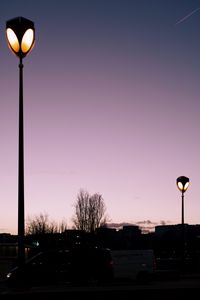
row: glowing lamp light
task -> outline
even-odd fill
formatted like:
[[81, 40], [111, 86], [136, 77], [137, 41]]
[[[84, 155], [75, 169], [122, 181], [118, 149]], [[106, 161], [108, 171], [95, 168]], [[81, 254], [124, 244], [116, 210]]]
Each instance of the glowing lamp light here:
[[177, 186], [179, 190], [183, 193], [188, 189], [189, 185], [189, 178], [184, 176], [181, 176], [177, 178]]
[[22, 58], [26, 56], [32, 49], [34, 45], [35, 41], [35, 32], [34, 23], [31, 21], [25, 18], [21, 17], [17, 17], [6, 22], [6, 35], [9, 47], [17, 56]]

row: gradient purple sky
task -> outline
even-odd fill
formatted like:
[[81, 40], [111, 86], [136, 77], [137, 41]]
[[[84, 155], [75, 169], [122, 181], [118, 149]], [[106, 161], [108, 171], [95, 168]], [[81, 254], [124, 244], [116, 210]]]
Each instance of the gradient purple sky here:
[[134, 223], [147, 220], [160, 224], [162, 220], [173, 224], [181, 222], [181, 195], [176, 186], [176, 178], [182, 175], [190, 177], [191, 184], [185, 195], [185, 222], [192, 224], [200, 224], [200, 203], [199, 199], [200, 175], [200, 10], [177, 24], [175, 24], [200, 6], [200, 0], [49, 0], [19, 1], [1, 0], [0, 5], [0, 131], [1, 144], [0, 151], [0, 232], [17, 232], [18, 134], [18, 59], [8, 49], [5, 37], [5, 22], [9, 19], [19, 16], [28, 18], [35, 22], [36, 32], [36, 44], [34, 49], [24, 60], [24, 91], [25, 171], [25, 207], [26, 217], [46, 212], [50, 219], [60, 223], [64, 219], [70, 227], [74, 210], [73, 206], [80, 188], [86, 189], [90, 193], [99, 193], [103, 196], [111, 222], [127, 222]]

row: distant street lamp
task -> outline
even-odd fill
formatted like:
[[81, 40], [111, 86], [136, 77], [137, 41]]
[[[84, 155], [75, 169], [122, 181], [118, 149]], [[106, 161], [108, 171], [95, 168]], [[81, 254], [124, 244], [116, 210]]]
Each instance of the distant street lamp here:
[[181, 176], [177, 178], [177, 186], [180, 191], [181, 191], [182, 195], [182, 216], [181, 221], [182, 219], [182, 224], [184, 224], [184, 194], [187, 189], [188, 189], [189, 185], [189, 178], [184, 176]]
[[19, 136], [18, 171], [18, 264], [20, 265], [24, 264], [25, 260], [24, 229], [24, 144], [23, 121], [23, 66], [22, 59], [30, 52], [34, 45], [35, 39], [35, 30], [33, 22], [25, 18], [21, 17], [17, 17], [6, 22], [6, 35], [9, 48], [19, 57]]
[[182, 234], [183, 250], [182, 248], [183, 252], [183, 259], [184, 261], [185, 249], [185, 232], [184, 215], [184, 194], [187, 189], [188, 189], [189, 185], [189, 178], [184, 176], [179, 176], [181, 177], [178, 177], [176, 181], [178, 189], [181, 191], [182, 195], [182, 211], [181, 216], [182, 230]]

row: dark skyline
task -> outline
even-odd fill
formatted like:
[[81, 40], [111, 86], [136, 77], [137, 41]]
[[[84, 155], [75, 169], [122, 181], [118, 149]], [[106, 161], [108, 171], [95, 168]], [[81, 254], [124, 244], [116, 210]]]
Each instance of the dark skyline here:
[[0, 59], [1, 65], [0, 72], [1, 84], [0, 113], [1, 124], [0, 129], [1, 142], [0, 159], [0, 197], [1, 201], [0, 232], [17, 232], [17, 179], [18, 135], [18, 60], [8, 49], [5, 34], [5, 22], [13, 17], [22, 16], [30, 19], [35, 23], [36, 33], [35, 49], [24, 59], [24, 70], [25, 194], [25, 211], [27, 216], [46, 212], [50, 218], [58, 222], [65, 219], [70, 227], [74, 210], [73, 206], [80, 188], [86, 189], [92, 194], [97, 192], [103, 195], [110, 221], [116, 223], [123, 222], [136, 223], [141, 221], [181, 223], [181, 195], [176, 186], [176, 177], [183, 175], [189, 177], [191, 184], [185, 195], [185, 222], [191, 224], [200, 223], [199, 181], [200, 177], [199, 155], [200, 151], [199, 133], [200, 123], [200, 83], [200, 43], [199, 34], [200, 12], [200, 1], [179, 0], [108, 0], [42, 1], [2, 0], [0, 6]]

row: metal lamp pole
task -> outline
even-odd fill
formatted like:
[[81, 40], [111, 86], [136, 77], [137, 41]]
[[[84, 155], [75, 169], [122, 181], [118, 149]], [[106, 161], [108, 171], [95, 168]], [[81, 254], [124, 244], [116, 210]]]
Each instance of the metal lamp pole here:
[[24, 219], [24, 127], [23, 120], [24, 122], [23, 107], [23, 64], [22, 59], [30, 52], [34, 45], [35, 39], [35, 30], [33, 22], [25, 18], [21, 17], [17, 17], [6, 22], [6, 34], [8, 45], [11, 50], [15, 54], [19, 57], [19, 134], [18, 173], [18, 262], [19, 266], [23, 265], [25, 261], [25, 249], [24, 236], [25, 232]]
[[185, 252], [185, 231], [184, 214], [184, 194], [187, 189], [188, 189], [189, 185], [189, 178], [184, 176], [179, 176], [176, 181], [178, 189], [181, 191], [182, 208], [181, 213], [181, 218], [182, 236], [182, 254], [183, 266], [184, 268]]
[[25, 260], [25, 255], [24, 236], [25, 231], [24, 218], [24, 127], [23, 122], [24, 124], [23, 107], [23, 68], [22, 57], [20, 57], [19, 68], [19, 139], [18, 160], [18, 252], [19, 264], [23, 264]]

